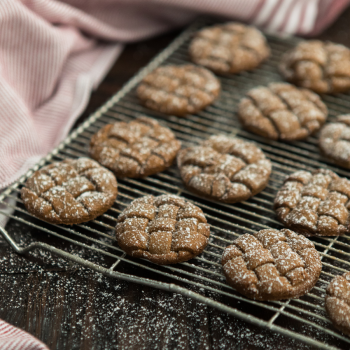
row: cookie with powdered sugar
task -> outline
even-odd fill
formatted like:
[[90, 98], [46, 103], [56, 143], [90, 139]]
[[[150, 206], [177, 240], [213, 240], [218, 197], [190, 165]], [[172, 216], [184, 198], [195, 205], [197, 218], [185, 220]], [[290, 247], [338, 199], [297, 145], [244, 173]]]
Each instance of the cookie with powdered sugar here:
[[68, 159], [61, 162], [55, 162], [35, 172], [29, 177], [21, 191], [21, 197], [26, 208], [31, 214], [45, 221], [55, 224], [64, 224], [68, 225], [82, 223], [93, 219], [107, 211], [113, 204], [117, 196], [117, 181], [113, 173], [99, 165], [97, 162], [87, 158], [81, 158], [77, 159]]
[[149, 195], [135, 200], [120, 214], [116, 228], [116, 236], [119, 246], [130, 256], [149, 260], [157, 264], [174, 264], [189, 260], [201, 253], [207, 245], [210, 234], [210, 227], [201, 209], [182, 198], [174, 195], [163, 195], [156, 197]]
[[331, 42], [324, 42], [317, 40], [311, 40], [307, 41], [303, 41], [298, 44], [292, 49], [286, 52], [282, 57], [279, 67], [280, 72], [286, 80], [296, 85], [310, 89], [318, 93], [333, 93], [344, 92], [350, 90], [350, 49], [343, 45]]
[[215, 135], [202, 142], [200, 146], [191, 147], [180, 150], [177, 157], [177, 161], [182, 179], [186, 187], [198, 194], [208, 198], [228, 203], [232, 203], [244, 201], [262, 191], [267, 185], [271, 172], [271, 163], [265, 156], [261, 149], [251, 143], [238, 138], [234, 138], [223, 135]]
[[156, 69], [145, 77], [138, 86], [136, 92], [142, 104], [149, 108], [162, 113], [179, 116], [184, 116], [187, 114], [195, 114], [209, 105], [218, 97], [221, 87], [219, 80], [207, 69], [193, 65], [189, 64], [179, 66], [173, 65], [163, 66]]
[[322, 269], [320, 256], [315, 248], [313, 243], [305, 237], [287, 229], [278, 230], [272, 229], [266, 229], [252, 234], [245, 234], [236, 239], [233, 244], [227, 247], [223, 253], [222, 260], [223, 269], [227, 282], [240, 293], [249, 298], [262, 301], [273, 300], [280, 300], [299, 297], [309, 292], [317, 282]]
[[326, 290], [325, 305], [326, 311], [334, 326], [346, 335], [350, 336], [350, 272], [347, 272], [342, 275], [335, 277], [328, 286]]
[[346, 115], [342, 115], [338, 116], [335, 122], [329, 123], [325, 125], [322, 129], [320, 133], [319, 142], [319, 146], [321, 153], [332, 161], [336, 164], [343, 167], [350, 169], [350, 114]]
[[177, 140], [174, 134], [169, 128], [161, 126], [155, 119], [142, 116], [128, 123], [124, 122], [119, 122], [112, 124], [108, 124], [98, 131], [91, 139], [89, 152], [90, 156], [101, 164], [114, 172], [117, 177], [125, 177], [138, 178], [148, 176], [163, 171], [172, 165], [177, 153], [181, 146], [181, 142]]
[[202, 29], [195, 34], [189, 46], [189, 53], [192, 61], [213, 71], [220, 74], [237, 73], [254, 69], [262, 63], [269, 56], [270, 52], [266, 39], [259, 30], [251, 26], [233, 22], [222, 24]]
[[295, 86], [285, 83], [272, 83], [265, 87], [262, 86], [251, 89], [239, 103], [238, 112], [238, 117], [244, 128], [254, 133], [267, 138], [275, 140], [291, 141], [304, 139], [318, 131], [325, 122], [328, 114], [327, 107], [316, 94], [309, 90], [296, 88]]
[[274, 206], [278, 219], [287, 227], [297, 232], [306, 236], [331, 236], [342, 235], [350, 232], [350, 217], [349, 213], [350, 203], [350, 180], [340, 177], [335, 173], [329, 170], [323, 169], [319, 169], [312, 172], [304, 171], [298, 171], [287, 177], [282, 187], [278, 192], [274, 201]]

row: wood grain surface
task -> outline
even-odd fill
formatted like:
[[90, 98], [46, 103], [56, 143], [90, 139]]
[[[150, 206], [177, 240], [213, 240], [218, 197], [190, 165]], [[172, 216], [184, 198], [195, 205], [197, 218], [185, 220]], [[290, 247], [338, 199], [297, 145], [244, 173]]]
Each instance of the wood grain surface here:
[[[310, 349], [306, 345], [278, 334], [259, 328], [187, 298], [146, 287], [109, 278], [51, 256], [47, 253], [38, 251], [25, 257], [14, 254], [4, 241], [0, 241], [0, 318], [29, 332], [47, 344], [50, 349], [245, 349]], [[123, 84], [179, 34], [179, 30], [142, 42], [128, 45], [98, 89], [92, 94], [90, 102], [86, 110], [75, 126], [80, 123], [121, 88]], [[349, 32], [350, 10], [348, 9], [333, 26], [318, 38], [336, 41], [350, 46], [350, 36]], [[13, 235], [26, 229], [20, 223], [10, 220], [6, 228]], [[122, 272], [128, 272], [128, 266], [121, 266]]]

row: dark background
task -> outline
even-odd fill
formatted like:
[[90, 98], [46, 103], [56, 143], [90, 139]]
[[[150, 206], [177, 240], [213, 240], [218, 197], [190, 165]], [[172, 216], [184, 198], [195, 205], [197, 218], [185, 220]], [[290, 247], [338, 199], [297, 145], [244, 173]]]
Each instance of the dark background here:
[[[40, 252], [24, 257], [14, 254], [4, 241], [0, 246], [0, 296], [1, 300], [0, 318], [31, 333], [48, 345], [50, 349], [219, 349], [308, 349], [309, 347], [298, 342], [251, 325], [187, 298], [146, 287], [109, 278], [51, 257], [48, 253]], [[83, 121], [122, 87], [124, 83], [178, 35], [180, 30], [138, 43], [128, 45], [97, 90], [92, 94], [90, 102], [84, 113], [77, 122], [76, 126]], [[349, 25], [350, 21], [350, 8], [319, 38], [345, 44], [350, 47]], [[11, 220], [7, 226], [8, 231], [14, 233], [24, 229], [19, 223]]]

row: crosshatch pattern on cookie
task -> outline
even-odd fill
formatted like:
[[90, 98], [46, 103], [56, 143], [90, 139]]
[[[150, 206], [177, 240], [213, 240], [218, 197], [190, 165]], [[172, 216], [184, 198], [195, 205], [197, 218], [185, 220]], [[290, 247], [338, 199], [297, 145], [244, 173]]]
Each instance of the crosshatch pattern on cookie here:
[[327, 124], [323, 127], [320, 133], [319, 144], [320, 149], [323, 154], [335, 163], [343, 167], [350, 169], [350, 114], [346, 115], [342, 115], [338, 116], [335, 122]]
[[266, 229], [258, 232], [253, 235], [245, 234], [234, 241], [232, 245], [228, 246], [223, 253], [222, 260], [223, 269], [228, 283], [240, 293], [252, 299], [261, 300], [279, 300], [298, 297], [305, 294], [314, 286], [318, 279], [322, 268], [321, 262], [319, 254], [314, 247], [313, 243], [303, 236], [299, 235], [287, 229], [280, 230]]
[[134, 257], [143, 258], [147, 259], [157, 264], [173, 264], [189, 260], [202, 252], [207, 245], [210, 232], [210, 227], [201, 209], [180, 197], [172, 195], [163, 195], [156, 197], [150, 195], [135, 200], [120, 214], [116, 228], [116, 235], [119, 246], [128, 254]]
[[238, 111], [239, 120], [246, 129], [254, 133], [267, 138], [275, 140], [279, 139], [287, 141], [300, 140], [314, 133], [325, 123], [328, 113], [327, 107], [316, 94], [306, 89], [300, 89], [286, 83], [272, 83], [265, 87], [258, 87], [249, 91], [239, 104]]
[[283, 224], [289, 228], [307, 236], [327, 236], [342, 235], [349, 232], [350, 182], [347, 178], [341, 178], [332, 171], [324, 169], [318, 169], [312, 173], [305, 171], [298, 171], [287, 177], [283, 186], [278, 192], [274, 201], [274, 206], [278, 218]]
[[350, 336], [350, 272], [346, 272], [341, 276], [336, 276], [327, 287], [325, 301], [325, 307], [328, 315], [331, 320], [336, 328], [337, 328], [345, 334]]
[[196, 33], [194, 38], [189, 46], [189, 53], [192, 60], [197, 64], [202, 65], [218, 73], [236, 73], [247, 70], [251, 70], [255, 68], [270, 55], [270, 51], [265, 38], [260, 31], [253, 27], [247, 26], [237, 23], [228, 23], [226, 24], [205, 28]]
[[221, 87], [219, 80], [211, 72], [204, 68], [189, 64], [180, 66], [171, 65], [160, 67], [149, 74], [142, 80], [137, 89], [137, 94], [142, 103], [149, 108], [167, 114], [171, 114], [179, 116], [183, 116], [187, 114], [194, 114], [213, 102], [218, 97]]
[[27, 210], [32, 214], [41, 219], [51, 223], [60, 224], [76, 224], [88, 221], [102, 214], [112, 206], [117, 196], [117, 182], [114, 175], [109, 171], [101, 166], [96, 162], [87, 158], [70, 159], [48, 165], [37, 171], [27, 180], [21, 191], [21, 196]]
[[106, 167], [110, 169], [119, 177], [130, 177], [135, 178], [148, 176], [162, 171], [171, 166], [181, 145], [181, 144], [170, 129], [162, 126], [155, 119], [144, 117], [140, 117], [128, 123], [122, 122], [106, 125], [93, 136], [90, 143], [90, 156]]
[[192, 147], [181, 150], [178, 154], [177, 160], [182, 179], [187, 187], [198, 194], [217, 200], [230, 203], [242, 201], [247, 199], [263, 190], [267, 185], [271, 172], [271, 163], [260, 149], [253, 144], [237, 138], [232, 138], [222, 135], [215, 135], [202, 143], [201, 146]]
[[343, 45], [330, 42], [325, 42], [313, 40], [311, 41], [304, 41], [300, 43], [294, 48], [287, 52], [282, 58], [279, 67], [281, 73], [286, 80], [298, 85], [312, 90], [318, 93], [329, 93], [344, 92], [350, 89], [350, 50]]

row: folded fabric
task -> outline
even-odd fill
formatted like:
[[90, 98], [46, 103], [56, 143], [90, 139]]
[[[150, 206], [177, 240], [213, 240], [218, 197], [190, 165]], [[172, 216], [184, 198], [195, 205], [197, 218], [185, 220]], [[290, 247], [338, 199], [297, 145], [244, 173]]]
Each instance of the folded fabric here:
[[67, 134], [76, 119], [86, 106], [92, 89], [96, 87], [122, 50], [121, 43], [142, 39], [167, 30], [173, 27], [184, 25], [200, 13], [210, 13], [253, 23], [268, 30], [304, 34], [315, 33], [327, 26], [350, 0], [223, 0], [219, 1], [207, 0], [92, 0], [88, 1], [78, 0], [57, 1], [51, 0], [1, 0], [0, 5], [0, 184], [0, 189], [10, 184], [58, 144]]
[[48, 350], [48, 347], [31, 335], [22, 330], [11, 325], [0, 319], [0, 349], [3, 350]]
[[[122, 50], [123, 43], [138, 40], [184, 25], [203, 13], [217, 15], [254, 24], [270, 31], [314, 35], [327, 27], [348, 4], [350, 0], [163, 0], [68, 0], [64, 1], [46, 0], [1, 0], [0, 5], [0, 190], [12, 183], [57, 145], [68, 133], [77, 117], [82, 113], [88, 102], [91, 91], [97, 86]], [[0, 320], [0, 349], [15, 349], [30, 350], [48, 349], [45, 345], [27, 333]], [[5, 226], [7, 217], [0, 215], [0, 225]], [[10, 207], [0, 205], [0, 210], [12, 211]]]

